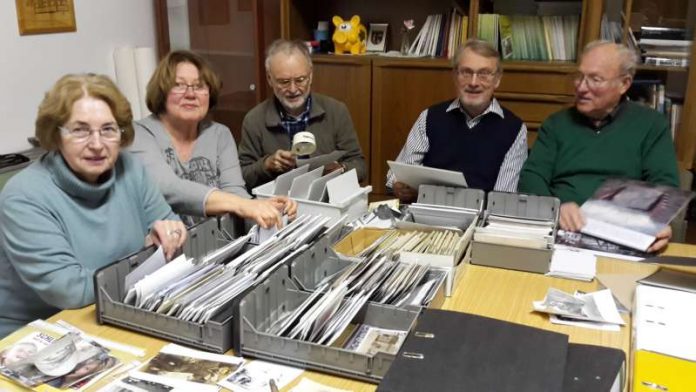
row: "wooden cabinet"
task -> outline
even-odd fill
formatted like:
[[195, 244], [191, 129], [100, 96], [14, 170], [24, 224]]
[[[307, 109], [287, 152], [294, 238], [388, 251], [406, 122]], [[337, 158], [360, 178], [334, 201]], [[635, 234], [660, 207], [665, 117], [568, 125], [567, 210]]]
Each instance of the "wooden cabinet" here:
[[313, 90], [337, 99], [345, 103], [350, 112], [362, 151], [366, 158], [368, 181], [370, 173], [369, 164], [369, 158], [371, 153], [370, 144], [370, 130], [371, 80], [372, 70], [370, 58], [361, 56], [347, 56], [319, 55], [313, 57]]
[[195, 51], [205, 57], [220, 77], [223, 83], [217, 106], [210, 112], [213, 119], [229, 127], [237, 141], [240, 141], [242, 121], [247, 112], [268, 96], [264, 65], [264, 53], [266, 46], [280, 35], [280, 9], [279, 0], [153, 0], [157, 25], [158, 48], [161, 58], [173, 49], [187, 49]]
[[[376, 195], [385, 193], [386, 160], [395, 159], [401, 149], [412, 126], [420, 112], [435, 103], [455, 98], [456, 92], [453, 84], [451, 61], [443, 58], [397, 58], [373, 55], [357, 56], [316, 55], [315, 60], [315, 78], [312, 90], [330, 95], [347, 103], [355, 122], [361, 145], [368, 159], [369, 180]], [[469, 37], [476, 36], [478, 13], [495, 12], [495, 1], [485, 0], [460, 1], [438, 0], [427, 2], [412, 0], [386, 0], [377, 2], [365, 0], [324, 2], [305, 0], [281, 0], [281, 32], [285, 38], [310, 39], [318, 21], [331, 19], [334, 14], [347, 18], [357, 13], [365, 24], [381, 22], [389, 24], [387, 48], [391, 50], [398, 49], [398, 33], [402, 19], [414, 18], [419, 29], [428, 14], [445, 12], [454, 4], [469, 16]], [[574, 104], [574, 88], [572, 76], [577, 66], [574, 61], [524, 62], [504, 62], [503, 64], [503, 78], [495, 95], [503, 105], [523, 119], [529, 130], [528, 139], [531, 146], [535, 140], [539, 126], [548, 115]], [[684, 108], [681, 118], [681, 127], [674, 138], [680, 166], [690, 169], [694, 163], [696, 144], [696, 107], [696, 89], [684, 77]], [[578, 53], [587, 42], [600, 38], [601, 19], [612, 0], [582, 0], [581, 6], [582, 13], [578, 30]], [[640, 72], [677, 72], [688, 73], [688, 80], [696, 80], [695, 67], [685, 70], [642, 66]], [[642, 0], [625, 0], [629, 8], [619, 7], [630, 14], [630, 4]], [[691, 62], [696, 61], [692, 52]]]

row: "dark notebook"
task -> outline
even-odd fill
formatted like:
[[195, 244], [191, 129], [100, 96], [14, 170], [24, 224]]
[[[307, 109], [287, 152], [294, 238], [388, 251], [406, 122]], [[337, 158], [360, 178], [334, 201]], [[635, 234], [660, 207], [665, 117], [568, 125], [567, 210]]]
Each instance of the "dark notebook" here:
[[568, 339], [566, 335], [470, 314], [438, 310], [425, 310], [419, 318], [416, 326], [409, 334], [392, 365], [377, 390], [384, 392], [433, 391], [514, 391], [519, 392], [562, 391], [568, 344]]
[[622, 350], [599, 346], [576, 344], [571, 343], [568, 347], [568, 355], [566, 364], [563, 392], [584, 392], [588, 391], [599, 392], [609, 392], [620, 375], [617, 391], [623, 391], [625, 354]]

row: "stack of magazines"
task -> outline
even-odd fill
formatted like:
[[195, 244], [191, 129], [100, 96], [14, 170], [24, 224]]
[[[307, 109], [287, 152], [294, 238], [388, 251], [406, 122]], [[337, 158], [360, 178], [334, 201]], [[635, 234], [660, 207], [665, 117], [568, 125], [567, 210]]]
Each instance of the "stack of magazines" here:
[[[93, 338], [74, 328], [49, 323], [41, 320], [37, 320], [18, 330], [0, 342], [0, 374], [15, 383], [27, 388], [32, 388], [42, 385], [63, 389], [82, 390], [92, 385], [105, 376], [117, 370], [123, 370], [131, 365], [132, 359], [141, 354], [134, 348], [135, 354], [128, 352], [129, 347], [112, 342], [97, 341]], [[115, 350], [110, 347], [121, 348]]]

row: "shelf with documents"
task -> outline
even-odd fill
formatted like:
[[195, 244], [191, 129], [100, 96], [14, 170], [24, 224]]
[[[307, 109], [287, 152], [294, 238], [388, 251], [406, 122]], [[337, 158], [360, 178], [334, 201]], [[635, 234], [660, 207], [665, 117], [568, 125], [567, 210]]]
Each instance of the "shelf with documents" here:
[[[625, 0], [618, 2], [606, 0], [604, 10], [602, 24], [606, 26], [604, 36], [616, 36], [630, 47], [635, 47], [640, 53], [643, 61], [651, 56], [651, 52], [658, 53], [668, 61], [675, 58], [682, 59], [688, 64], [693, 64], [696, 59], [696, 55], [690, 43], [693, 39], [696, 25], [696, 3], [685, 0]], [[696, 111], [692, 107], [696, 98], [696, 72], [693, 67], [639, 64], [636, 79], [647, 78], [661, 79], [667, 86], [666, 97], [677, 95], [676, 101], [684, 108], [673, 120], [678, 125], [674, 133], [674, 141], [679, 164], [682, 169], [693, 169], [696, 158]], [[676, 84], [668, 79], [677, 79]], [[676, 87], [670, 92], [670, 86]]]

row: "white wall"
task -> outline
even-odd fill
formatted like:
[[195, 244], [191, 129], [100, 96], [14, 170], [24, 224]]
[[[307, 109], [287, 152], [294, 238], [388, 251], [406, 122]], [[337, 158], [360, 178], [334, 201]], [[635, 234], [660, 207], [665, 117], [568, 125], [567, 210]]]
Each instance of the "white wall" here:
[[67, 73], [92, 72], [105, 74], [114, 78], [113, 49], [120, 46], [156, 46], [153, 4], [152, 0], [74, 0], [77, 31], [70, 33], [45, 34], [19, 36], [15, 1], [0, 0], [0, 154], [19, 151], [30, 147], [26, 139], [34, 134], [34, 122], [38, 106], [44, 94], [59, 77]]

